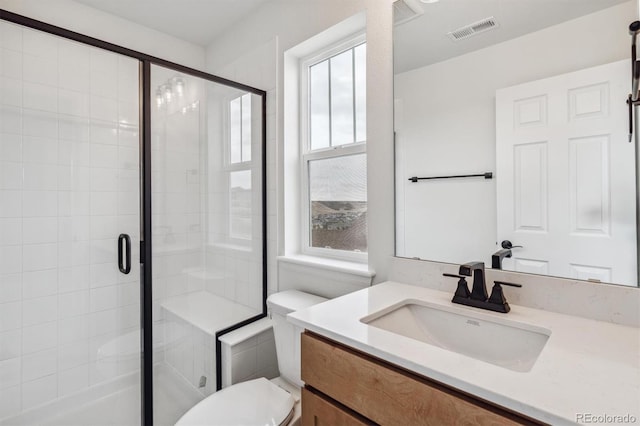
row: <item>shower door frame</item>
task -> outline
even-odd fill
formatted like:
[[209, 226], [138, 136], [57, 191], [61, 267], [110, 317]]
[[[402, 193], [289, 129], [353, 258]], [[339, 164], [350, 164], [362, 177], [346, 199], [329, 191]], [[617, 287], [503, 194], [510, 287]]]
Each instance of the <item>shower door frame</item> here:
[[261, 97], [261, 173], [262, 211], [262, 313], [252, 317], [216, 333], [216, 367], [217, 389], [220, 390], [220, 358], [221, 354], [219, 336], [265, 317], [267, 313], [266, 301], [267, 293], [267, 218], [266, 129], [266, 91], [246, 85], [180, 64], [147, 54], [15, 13], [0, 8], [0, 20], [5, 21], [136, 59], [139, 61], [139, 78], [140, 156], [140, 178], [141, 186], [140, 209], [140, 253], [141, 281], [140, 285], [141, 341], [142, 362], [141, 369], [141, 404], [141, 425], [153, 426], [153, 372], [152, 301], [152, 233], [151, 142], [151, 110], [153, 102], [151, 96], [151, 65], [156, 65], [203, 79], [212, 82], [245, 91]]

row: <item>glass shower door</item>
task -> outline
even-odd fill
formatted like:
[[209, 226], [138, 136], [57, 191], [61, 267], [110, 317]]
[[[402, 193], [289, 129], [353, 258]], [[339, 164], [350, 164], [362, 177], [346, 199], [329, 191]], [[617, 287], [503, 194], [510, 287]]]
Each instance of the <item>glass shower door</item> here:
[[0, 268], [0, 424], [94, 425], [99, 424], [140, 424], [140, 269], [139, 256], [140, 226], [139, 107], [139, 61], [0, 20]]
[[[223, 330], [263, 313], [263, 260], [262, 99], [259, 95], [154, 64], [151, 68], [151, 91], [153, 98], [151, 117], [152, 171], [153, 335], [157, 345], [154, 354], [154, 425], [172, 425], [188, 410], [205, 397], [216, 391], [217, 382], [221, 380], [216, 373], [216, 335]], [[247, 373], [263, 375], [255, 361]], [[250, 377], [233, 377], [237, 380]]]

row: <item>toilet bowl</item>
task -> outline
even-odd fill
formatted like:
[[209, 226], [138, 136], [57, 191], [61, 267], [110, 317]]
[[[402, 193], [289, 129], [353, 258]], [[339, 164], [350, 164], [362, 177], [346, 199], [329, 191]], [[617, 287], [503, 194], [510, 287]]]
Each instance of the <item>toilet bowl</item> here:
[[300, 377], [300, 334], [303, 330], [286, 321], [286, 314], [323, 302], [328, 299], [293, 290], [273, 294], [267, 300], [267, 305], [274, 323], [274, 333], [278, 365], [281, 376], [271, 380], [260, 378], [232, 385], [209, 396], [193, 407], [178, 420], [175, 426], [234, 425], [269, 425], [273, 426], [282, 425], [294, 426], [298, 424], [301, 412], [300, 401], [300, 389], [303, 384]]

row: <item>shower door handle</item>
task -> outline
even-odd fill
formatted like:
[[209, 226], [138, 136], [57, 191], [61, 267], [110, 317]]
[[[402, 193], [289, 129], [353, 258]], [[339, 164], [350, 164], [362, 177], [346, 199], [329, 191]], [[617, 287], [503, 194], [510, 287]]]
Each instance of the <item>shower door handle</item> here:
[[[118, 238], [118, 264], [120, 272], [124, 274], [129, 274], [131, 269], [131, 242], [129, 234], [120, 234]], [[124, 242], [124, 250], [126, 250], [126, 255], [125, 253], [123, 257], [123, 240]], [[125, 255], [127, 259], [123, 259]]]

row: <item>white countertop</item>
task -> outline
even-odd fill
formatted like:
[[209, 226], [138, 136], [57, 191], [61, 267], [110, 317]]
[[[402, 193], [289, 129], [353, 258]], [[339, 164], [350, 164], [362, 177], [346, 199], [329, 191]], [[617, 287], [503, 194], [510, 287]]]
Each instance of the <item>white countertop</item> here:
[[481, 361], [362, 323], [361, 318], [408, 299], [424, 300], [436, 305], [451, 306], [452, 294], [394, 282], [386, 282], [289, 314], [287, 319], [297, 325], [437, 381], [514, 411], [553, 425], [576, 424], [579, 412], [599, 416], [633, 415], [640, 424], [640, 329], [512, 305], [510, 313], [504, 314], [468, 307], [462, 307], [477, 313], [542, 327], [551, 330], [551, 335], [530, 372], [518, 372]]

